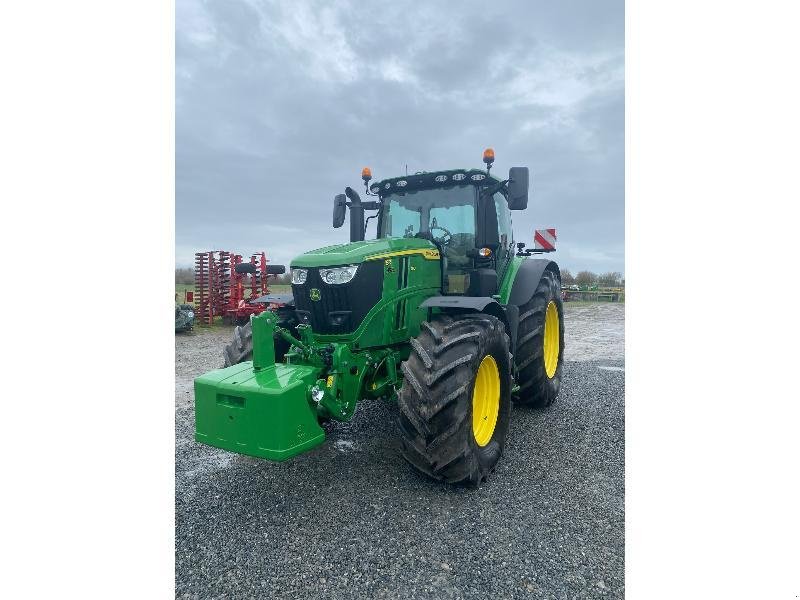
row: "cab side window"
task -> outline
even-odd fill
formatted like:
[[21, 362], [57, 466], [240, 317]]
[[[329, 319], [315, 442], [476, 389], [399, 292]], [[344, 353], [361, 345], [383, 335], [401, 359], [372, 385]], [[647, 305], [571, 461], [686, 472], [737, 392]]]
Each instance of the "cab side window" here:
[[513, 235], [511, 215], [505, 196], [498, 192], [494, 194], [494, 200], [498, 219], [498, 223], [500, 242], [500, 246], [497, 250], [498, 259], [506, 261], [512, 252], [513, 244]]

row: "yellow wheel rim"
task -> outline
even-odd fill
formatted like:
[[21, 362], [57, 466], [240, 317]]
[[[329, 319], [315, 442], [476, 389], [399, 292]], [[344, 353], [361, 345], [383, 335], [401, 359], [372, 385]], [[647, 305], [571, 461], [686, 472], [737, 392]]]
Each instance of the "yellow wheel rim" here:
[[553, 378], [557, 369], [560, 347], [559, 332], [560, 326], [557, 306], [554, 301], [550, 301], [547, 306], [545, 318], [543, 342], [544, 346], [543, 350], [545, 369], [548, 378]]
[[473, 433], [476, 443], [482, 447], [487, 445], [491, 439], [496, 426], [500, 405], [500, 381], [498, 368], [495, 359], [490, 355], [486, 355], [480, 363], [475, 380], [473, 396]]

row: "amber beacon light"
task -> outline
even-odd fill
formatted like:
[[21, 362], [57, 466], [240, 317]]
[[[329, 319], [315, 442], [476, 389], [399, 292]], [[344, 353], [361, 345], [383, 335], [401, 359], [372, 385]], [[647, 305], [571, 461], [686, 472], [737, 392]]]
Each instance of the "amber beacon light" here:
[[371, 169], [368, 167], [364, 167], [362, 170], [361, 176], [365, 183], [369, 181], [372, 177]]
[[483, 155], [483, 162], [490, 166], [494, 162], [495, 158], [495, 154], [493, 148], [485, 148]]

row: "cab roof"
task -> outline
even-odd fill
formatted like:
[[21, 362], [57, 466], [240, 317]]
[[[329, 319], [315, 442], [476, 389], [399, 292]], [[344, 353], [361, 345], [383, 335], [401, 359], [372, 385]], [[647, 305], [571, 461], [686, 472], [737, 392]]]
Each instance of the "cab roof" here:
[[370, 191], [383, 196], [397, 192], [418, 189], [432, 188], [466, 184], [481, 185], [500, 183], [501, 180], [483, 170], [477, 169], [454, 169], [450, 170], [427, 172], [419, 172], [399, 177], [385, 179], [370, 185]]

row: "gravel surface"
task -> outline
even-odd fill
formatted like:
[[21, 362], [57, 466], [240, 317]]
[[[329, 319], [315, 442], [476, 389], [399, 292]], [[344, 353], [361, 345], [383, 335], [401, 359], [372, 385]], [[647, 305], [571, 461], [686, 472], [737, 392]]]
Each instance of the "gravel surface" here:
[[230, 329], [201, 330], [176, 337], [176, 596], [180, 598], [555, 598], [624, 598], [624, 305], [608, 304], [567, 306], [565, 378], [558, 401], [548, 410], [515, 408], [505, 454], [491, 479], [478, 490], [452, 488], [418, 475], [397, 454], [393, 426], [398, 411], [393, 404], [379, 401], [362, 402], [351, 422], [326, 425], [327, 441], [322, 446], [285, 463], [274, 463], [217, 450], [193, 442], [193, 377], [221, 364], [221, 347], [230, 339]]

